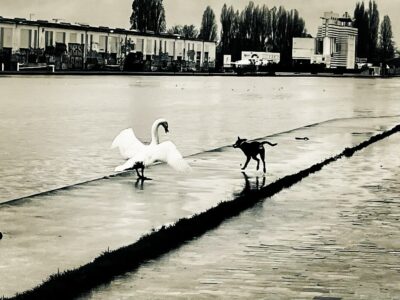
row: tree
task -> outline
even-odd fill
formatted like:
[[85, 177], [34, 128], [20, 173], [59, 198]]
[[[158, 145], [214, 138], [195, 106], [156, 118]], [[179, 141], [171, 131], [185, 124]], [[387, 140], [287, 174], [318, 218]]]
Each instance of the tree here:
[[260, 6], [251, 1], [241, 12], [237, 11], [235, 12], [232, 6], [228, 8], [226, 4], [222, 7], [220, 20], [222, 25], [220, 46], [222, 54], [232, 54], [232, 59], [239, 59], [242, 51], [273, 51], [281, 53], [281, 61], [285, 63], [291, 62], [292, 37], [302, 37], [307, 36], [304, 20], [300, 17], [297, 10], [286, 11], [282, 5], [278, 8], [274, 7], [270, 9], [265, 5]]
[[232, 46], [233, 42], [236, 37], [237, 34], [235, 26], [235, 17], [236, 19], [235, 12], [233, 6], [230, 6], [229, 9], [225, 3], [222, 9], [220, 18], [221, 26], [221, 36], [220, 45], [222, 48], [222, 52], [225, 53], [230, 53], [230, 50], [232, 50]]
[[182, 29], [182, 34], [185, 38], [189, 39], [193, 39], [198, 38], [199, 34], [199, 33], [195, 25], [184, 25]]
[[132, 5], [132, 13], [130, 19], [131, 29], [136, 29], [142, 32], [148, 31], [149, 30], [158, 33], [165, 31], [166, 27], [165, 16], [165, 11], [162, 0], [133, 0]]
[[264, 6], [260, 7], [259, 12], [257, 18], [256, 26], [260, 26], [259, 38], [259, 42], [261, 46], [261, 50], [265, 51], [266, 49], [266, 44], [269, 37], [271, 33], [270, 14], [270, 11], [266, 5], [262, 5]]
[[150, 18], [149, 22], [150, 26], [150, 30], [151, 30], [157, 33], [164, 32], [165, 32], [166, 28], [165, 13], [165, 11], [162, 0], [152, 0], [150, 5]]
[[203, 14], [202, 21], [199, 38], [200, 38], [207, 41], [215, 41], [217, 37], [217, 26], [214, 13], [210, 6], [207, 6], [207, 7]]
[[188, 39], [194, 39], [198, 37], [198, 31], [195, 26], [196, 25], [183, 25], [185, 26], [178, 25], [174, 25], [176, 26], [172, 26], [168, 31], [168, 33], [173, 34], [178, 34]]
[[391, 21], [389, 17], [390, 16], [385, 15], [380, 27], [380, 35], [379, 39], [380, 53], [382, 64], [382, 68], [383, 74], [384, 74], [386, 67], [386, 60], [394, 57], [394, 52], [395, 54], [394, 48], [393, 35], [391, 25]]
[[292, 37], [305, 37], [307, 34], [307, 32], [305, 28], [305, 22], [299, 15], [298, 11], [296, 9], [291, 11], [292, 24], [291, 33]]
[[354, 21], [353, 26], [358, 29], [357, 44], [357, 56], [360, 57], [366, 58], [370, 61], [376, 60], [377, 54], [378, 35], [379, 27], [379, 13], [377, 5], [375, 1], [370, 0], [369, 2], [368, 9], [365, 8], [364, 3], [357, 3], [354, 12]]
[[274, 7], [270, 9], [265, 5], [256, 5], [251, 0], [246, 7], [241, 12], [237, 11], [235, 12], [232, 6], [229, 7], [225, 4], [222, 8], [220, 19], [222, 27], [221, 30], [221, 38], [219, 46], [220, 52], [220, 57], [223, 54], [231, 54], [234, 60], [240, 59], [242, 51], [272, 51], [281, 53], [281, 62], [285, 64], [289, 63], [291, 59], [292, 45], [292, 37], [303, 37], [307, 36], [304, 20], [300, 17], [297, 10], [286, 11], [282, 5], [278, 8]]
[[242, 45], [242, 50], [261, 51], [266, 51], [266, 43], [268, 39], [271, 32], [270, 19], [270, 12], [266, 5], [260, 6], [259, 5], [255, 6], [252, 0], [244, 9], [240, 14], [238, 21], [238, 30], [237, 37], [240, 41]]
[[239, 28], [238, 37], [240, 38], [242, 45], [242, 50], [255, 50], [254, 47], [254, 42], [253, 37], [256, 33], [253, 30], [253, 23], [254, 7], [254, 3], [251, 1], [244, 9], [240, 14], [239, 24]]
[[375, 1], [375, 0], [373, 2], [370, 0], [369, 3], [368, 16], [369, 20], [368, 33], [369, 31], [368, 41], [368, 45], [369, 51], [368, 60], [372, 61], [376, 59], [377, 55], [378, 40], [379, 32], [379, 13], [377, 5]]
[[172, 26], [169, 30], [168, 28], [167, 33], [172, 34], [177, 34], [181, 35], [182, 33], [182, 29], [184, 28], [180, 25], [176, 25]]
[[369, 53], [369, 25], [368, 12], [365, 10], [364, 3], [360, 3], [358, 2], [354, 11], [354, 21], [353, 26], [358, 29], [357, 46], [357, 56], [360, 57], [367, 58]]

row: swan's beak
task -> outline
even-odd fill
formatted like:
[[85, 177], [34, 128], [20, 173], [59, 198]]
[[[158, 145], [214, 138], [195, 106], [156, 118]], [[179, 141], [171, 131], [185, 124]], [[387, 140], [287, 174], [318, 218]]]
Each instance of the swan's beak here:
[[163, 127], [165, 131], [165, 133], [168, 133], [169, 131], [168, 127], [168, 123], [166, 122], [164, 122], [160, 124], [163, 126]]

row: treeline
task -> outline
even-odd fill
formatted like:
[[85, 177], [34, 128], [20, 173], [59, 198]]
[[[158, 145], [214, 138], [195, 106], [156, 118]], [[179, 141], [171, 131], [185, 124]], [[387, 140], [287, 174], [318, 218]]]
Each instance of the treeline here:
[[[156, 33], [166, 32], [166, 24], [165, 9], [163, 4], [163, 0], [133, 0], [132, 5], [132, 11], [130, 19], [131, 29], [135, 29], [141, 32], [152, 31]], [[175, 25], [168, 29], [168, 33], [180, 34], [188, 38], [199, 38], [210, 41], [215, 41], [217, 38], [217, 27], [215, 15], [212, 9], [208, 5], [203, 14], [200, 31], [193, 25]]]
[[278, 8], [274, 7], [270, 10], [266, 5], [256, 6], [252, 1], [240, 12], [232, 6], [228, 7], [225, 3], [222, 9], [220, 19], [222, 28], [219, 48], [221, 53], [226, 54], [231, 54], [234, 61], [240, 59], [242, 51], [271, 51], [281, 53], [281, 63], [287, 63], [291, 61], [292, 41], [292, 37], [306, 37], [307, 33], [304, 20], [299, 15], [298, 11], [295, 9], [288, 11], [282, 6]]
[[[223, 54], [231, 54], [233, 61], [240, 60], [242, 51], [264, 51], [279, 52], [281, 56], [281, 63], [290, 65], [293, 37], [304, 37], [308, 36], [304, 21], [296, 9], [287, 10], [282, 6], [269, 9], [266, 5], [256, 5], [251, 0], [242, 11], [235, 10], [233, 6], [223, 5], [220, 15], [221, 28], [217, 53], [217, 60], [221, 63]], [[375, 1], [369, 0], [368, 7], [362, 2], [357, 3], [354, 12], [354, 19], [353, 26], [358, 28], [357, 57], [366, 58], [371, 62], [378, 62], [393, 57], [395, 52], [390, 18], [386, 16], [380, 21], [378, 7]], [[153, 31], [157, 33], [166, 31], [165, 11], [162, 0], [132, 0], [131, 28], [141, 31]], [[172, 26], [168, 29], [169, 33], [179, 34], [187, 38], [198, 38], [209, 41], [216, 41], [218, 37], [217, 17], [211, 7], [207, 6], [203, 13], [201, 25], [199, 31], [194, 24]]]
[[[287, 11], [283, 6], [277, 7], [270, 9], [265, 5], [260, 6], [251, 1], [242, 11], [235, 10], [233, 6], [228, 7], [225, 3], [222, 9], [220, 16], [220, 20], [222, 28], [220, 34], [220, 41], [218, 47], [218, 53], [220, 57], [222, 54], [231, 54], [234, 61], [240, 59], [242, 51], [268, 51], [281, 52], [281, 62], [288, 62], [291, 60], [292, 38], [307, 36], [304, 20], [300, 17], [298, 11], [295, 9]], [[162, 0], [133, 0], [132, 7], [132, 14], [130, 19], [132, 27], [130, 28], [143, 31], [151, 30], [157, 33], [165, 31], [166, 27], [165, 16], [165, 11], [163, 5]], [[198, 38], [209, 41], [216, 41], [218, 37], [217, 17], [209, 5], [203, 13], [200, 31], [193, 25], [175, 25], [168, 29], [169, 33], [179, 34], [188, 38]]]
[[379, 13], [377, 5], [375, 1], [369, 1], [368, 9], [365, 7], [364, 2], [360, 3], [357, 3], [354, 12], [354, 19], [353, 26], [358, 29], [357, 53], [357, 57], [366, 58], [370, 61], [376, 59], [378, 55], [378, 45], [379, 17]]
[[380, 24], [380, 19], [377, 2], [369, 0], [368, 7], [362, 2], [357, 2], [354, 12], [354, 19], [353, 26], [358, 29], [357, 50], [357, 57], [366, 58], [370, 62], [384, 62], [386, 59], [393, 58], [395, 53], [391, 23], [389, 16], [384, 16], [383, 20]]

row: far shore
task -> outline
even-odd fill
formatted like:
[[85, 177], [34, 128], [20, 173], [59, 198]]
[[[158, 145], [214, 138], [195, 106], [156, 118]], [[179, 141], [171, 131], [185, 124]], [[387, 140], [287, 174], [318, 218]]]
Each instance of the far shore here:
[[286, 77], [324, 77], [347, 78], [386, 78], [399, 77], [400, 75], [382, 76], [377, 76], [365, 75], [357, 73], [351, 73], [339, 74], [324, 72], [319, 73], [303, 72], [281, 72], [269, 73], [263, 72], [239, 74], [232, 72], [138, 72], [116, 71], [58, 71], [54, 72], [46, 71], [4, 71], [0, 72], [0, 76], [20, 76], [33, 75], [66, 76], [216, 76], [239, 77], [271, 77], [275, 76]]

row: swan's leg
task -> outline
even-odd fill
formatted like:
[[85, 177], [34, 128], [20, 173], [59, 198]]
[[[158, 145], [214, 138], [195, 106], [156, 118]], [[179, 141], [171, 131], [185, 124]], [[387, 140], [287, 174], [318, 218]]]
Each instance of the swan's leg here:
[[142, 175], [141, 173], [141, 179], [144, 180], [153, 180], [150, 178], [148, 178], [144, 176], [144, 170], [145, 168], [143, 164], [141, 164], [141, 171]]
[[144, 168], [142, 165], [141, 170], [141, 176], [144, 180], [145, 177], [144, 176]]

